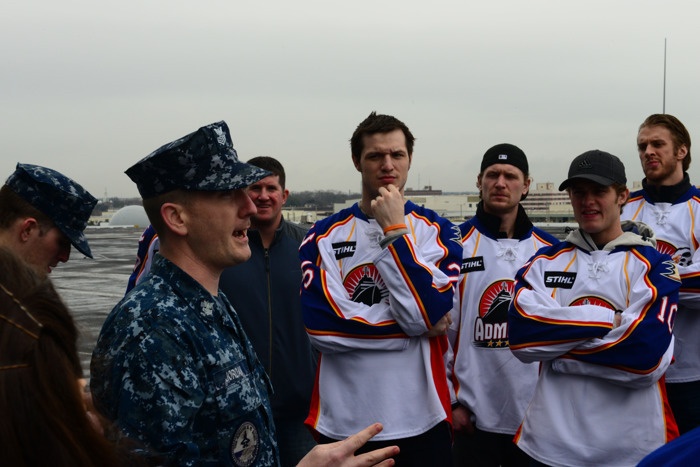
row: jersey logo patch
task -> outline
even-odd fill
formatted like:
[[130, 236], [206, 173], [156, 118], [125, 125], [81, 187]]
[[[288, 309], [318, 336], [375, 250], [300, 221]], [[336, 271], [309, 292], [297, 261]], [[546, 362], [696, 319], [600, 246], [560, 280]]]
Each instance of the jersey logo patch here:
[[473, 345], [477, 347], [494, 348], [509, 348], [507, 320], [508, 312], [514, 290], [514, 280], [510, 279], [502, 279], [494, 282], [487, 287], [483, 293], [479, 301], [479, 314], [474, 323], [474, 334]]
[[546, 287], [551, 288], [559, 288], [570, 289], [573, 287], [577, 274], [570, 272], [554, 272], [546, 271], [544, 275], [544, 283]]
[[462, 241], [461, 232], [458, 226], [454, 224], [450, 227], [453, 236], [449, 239], [453, 241], [454, 241], [460, 245], [461, 248], [462, 246]]
[[352, 241], [353, 242], [344, 242], [332, 243], [333, 250], [336, 260], [340, 260], [340, 259], [353, 256], [356, 250], [356, 242]]
[[692, 254], [689, 247], [685, 247], [679, 248], [669, 242], [662, 240], [657, 239], [657, 243], [656, 248], [659, 252], [667, 254], [671, 256], [675, 263], [681, 266], [689, 266], [692, 262]]
[[607, 300], [600, 297], [594, 296], [583, 296], [585, 297], [580, 297], [573, 301], [569, 306], [593, 305], [602, 307], [613, 310], [618, 310], [615, 306]]
[[386, 299], [388, 302], [389, 291], [374, 264], [365, 264], [355, 268], [345, 277], [344, 284], [349, 296], [352, 301], [370, 306]]
[[668, 260], [663, 262], [667, 269], [666, 271], [660, 273], [661, 275], [678, 282], [682, 282], [681, 281], [680, 275], [675, 261], [671, 260]]
[[237, 466], [242, 467], [248, 467], [254, 465], [260, 448], [260, 437], [257, 428], [253, 423], [246, 421], [239, 426], [232, 439], [230, 450], [233, 463]]
[[484, 261], [483, 256], [476, 256], [478, 257], [464, 258], [462, 261], [461, 269], [460, 273], [463, 274], [476, 271], [481, 271], [485, 270]]

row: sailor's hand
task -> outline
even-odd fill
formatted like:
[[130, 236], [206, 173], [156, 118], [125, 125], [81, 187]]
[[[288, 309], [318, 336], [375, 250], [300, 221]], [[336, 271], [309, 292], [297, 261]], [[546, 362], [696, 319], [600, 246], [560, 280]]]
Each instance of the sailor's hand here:
[[395, 445], [374, 450], [355, 456], [355, 452], [369, 440], [384, 429], [381, 424], [376, 423], [344, 440], [328, 444], [320, 444], [314, 447], [300, 462], [296, 467], [363, 467], [367, 466], [386, 467], [395, 465], [395, 461], [391, 458], [399, 453], [399, 448]]

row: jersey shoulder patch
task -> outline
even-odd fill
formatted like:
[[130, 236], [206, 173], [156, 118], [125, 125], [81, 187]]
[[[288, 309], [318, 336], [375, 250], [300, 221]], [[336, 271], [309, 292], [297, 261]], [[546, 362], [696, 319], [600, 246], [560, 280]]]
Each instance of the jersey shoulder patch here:
[[665, 266], [665, 270], [659, 273], [663, 276], [667, 277], [672, 280], [679, 282], [681, 282], [680, 275], [676, 263], [671, 259], [662, 262], [663, 266]]

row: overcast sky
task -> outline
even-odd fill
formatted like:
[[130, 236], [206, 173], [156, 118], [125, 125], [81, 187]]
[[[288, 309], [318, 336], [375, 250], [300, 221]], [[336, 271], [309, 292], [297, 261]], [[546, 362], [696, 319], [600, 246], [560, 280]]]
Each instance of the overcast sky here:
[[[588, 149], [600, 148], [616, 154], [626, 163], [629, 181], [643, 178], [636, 152], [637, 127], [647, 115], [663, 111], [664, 42], [667, 38], [666, 112], [680, 117], [696, 140], [700, 134], [700, 3], [695, 1], [602, 0], [481, 0], [357, 0], [342, 2], [307, 0], [151, 0], [107, 2], [80, 0], [4, 1], [0, 21], [0, 124], [0, 179], [9, 175], [18, 161], [48, 166], [73, 177], [96, 196], [137, 196], [137, 190], [123, 171], [159, 146], [214, 121], [226, 120], [241, 159], [265, 155], [277, 157], [287, 168], [288, 188], [294, 191], [325, 189], [360, 191], [359, 176], [352, 167], [348, 141], [355, 127], [373, 110], [397, 116], [409, 126], [417, 139], [408, 187], [431, 186], [447, 191], [473, 190], [482, 154], [492, 145], [503, 142], [515, 143], [527, 153], [534, 182], [562, 182], [572, 158]], [[691, 179], [698, 183], [699, 161], [690, 166]]]

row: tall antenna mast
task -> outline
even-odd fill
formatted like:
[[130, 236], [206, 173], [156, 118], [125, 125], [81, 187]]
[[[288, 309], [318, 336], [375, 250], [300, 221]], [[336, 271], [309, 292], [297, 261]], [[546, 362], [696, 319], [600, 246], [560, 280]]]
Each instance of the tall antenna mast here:
[[667, 40], [665, 37], [664, 42], [664, 58], [663, 79], [663, 102], [662, 113], [665, 114], [666, 89], [666, 58]]

